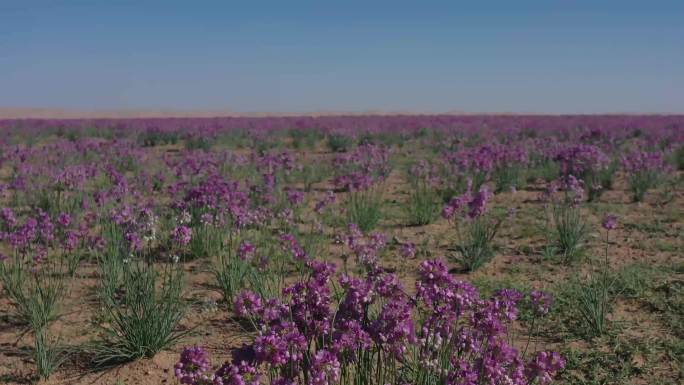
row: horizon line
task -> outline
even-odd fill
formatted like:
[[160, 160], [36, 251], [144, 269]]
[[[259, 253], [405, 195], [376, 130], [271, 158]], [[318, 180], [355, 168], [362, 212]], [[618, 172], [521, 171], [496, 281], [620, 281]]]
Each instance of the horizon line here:
[[579, 116], [669, 116], [684, 115], [684, 112], [635, 112], [631, 111], [585, 112], [517, 112], [513, 111], [487, 112], [476, 112], [452, 110], [438, 112], [432, 111], [390, 110], [375, 109], [350, 111], [320, 110], [291, 112], [275, 111], [235, 111], [227, 109], [186, 109], [164, 108], [97, 109], [90, 110], [82, 109], [57, 108], [43, 107], [0, 107], [0, 120], [29, 119], [140, 119], [167, 118], [228, 118], [293, 117], [360, 116], [428, 116], [432, 115], [477, 116], [562, 116], [570, 115]]

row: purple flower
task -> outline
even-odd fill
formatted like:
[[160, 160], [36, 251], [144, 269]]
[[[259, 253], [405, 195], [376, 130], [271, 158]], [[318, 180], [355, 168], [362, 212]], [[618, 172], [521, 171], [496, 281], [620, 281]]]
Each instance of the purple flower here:
[[532, 360], [526, 365], [525, 374], [530, 383], [537, 381], [538, 384], [543, 385], [551, 383], [554, 375], [565, 367], [565, 361], [557, 352], [538, 352]]
[[666, 172], [670, 170], [663, 156], [662, 152], [657, 151], [655, 152], [648, 152], [640, 150], [635, 150], [622, 157], [621, 162], [623, 167], [627, 172], [632, 174], [642, 172]]
[[297, 362], [302, 360], [304, 351], [306, 348], [306, 338], [290, 323], [283, 323], [282, 327], [278, 330], [270, 330], [256, 337], [254, 341], [254, 348], [257, 360], [264, 362], [272, 366], [277, 367], [283, 366], [291, 362]]
[[492, 195], [491, 191], [484, 185], [480, 187], [479, 191], [472, 195], [468, 191], [460, 196], [453, 197], [442, 209], [442, 216], [446, 219], [452, 219], [457, 212], [465, 212], [466, 208], [468, 209], [466, 214], [467, 218], [473, 219], [483, 215], [486, 211], [486, 206]]
[[617, 218], [615, 215], [611, 214], [606, 214], [602, 220], [602, 227], [607, 230], [612, 230], [616, 228], [617, 228]]
[[192, 234], [192, 230], [188, 227], [184, 225], [174, 227], [172, 234], [172, 238], [175, 243], [181, 246], [184, 246], [190, 243]]
[[297, 190], [293, 189], [287, 189], [287, 197], [288, 201], [292, 206], [296, 206], [301, 204], [303, 202], [304, 198], [304, 194], [301, 192]]
[[414, 244], [410, 242], [406, 242], [401, 245], [400, 253], [403, 258], [411, 259], [415, 257], [416, 253], [416, 249]]
[[532, 290], [530, 293], [530, 299], [534, 313], [538, 316], [542, 316], [548, 313], [549, 310], [552, 303], [552, 298], [549, 294], [542, 291]]
[[416, 339], [413, 322], [411, 316], [411, 308], [404, 298], [397, 298], [391, 300], [384, 305], [377, 319], [372, 323], [370, 328], [373, 339], [386, 350], [397, 357], [399, 357], [407, 351], [408, 345], [415, 343]]
[[343, 320], [339, 319], [336, 322], [336, 327], [333, 336], [333, 343], [331, 351], [349, 356], [354, 356], [361, 349], [367, 349], [371, 343], [371, 338], [367, 331], [362, 327], [358, 319], [347, 319]]
[[179, 362], [175, 364], [174, 371], [176, 378], [183, 384], [196, 384], [198, 380], [202, 378], [209, 369], [209, 360], [208, 355], [202, 347], [195, 346], [193, 347], [185, 347], [181, 354]]
[[283, 234], [280, 238], [280, 242], [284, 250], [291, 253], [296, 261], [305, 262], [310, 259], [304, 250], [304, 249], [300, 247], [297, 241], [293, 235], [289, 234]]
[[69, 226], [71, 223], [71, 218], [69, 215], [69, 214], [63, 212], [59, 214], [57, 221], [61, 226], [65, 228]]
[[324, 349], [317, 351], [311, 364], [310, 374], [308, 385], [328, 385], [335, 384], [339, 381], [340, 375], [340, 364], [336, 356], [329, 351]]
[[554, 159], [560, 163], [561, 171], [564, 175], [574, 174], [584, 176], [591, 172], [596, 172], [605, 169], [609, 163], [609, 159], [601, 149], [593, 145], [579, 144], [573, 144], [561, 149]]
[[16, 218], [11, 208], [5, 207], [0, 210], [0, 218], [4, 221], [7, 228], [12, 228], [16, 226], [17, 222]]
[[246, 362], [241, 362], [238, 364], [230, 363], [226, 363], [216, 371], [213, 377], [213, 385], [259, 385], [261, 377], [256, 368]]
[[454, 217], [455, 211], [455, 210], [453, 206], [449, 204], [444, 206], [441, 212], [441, 216], [445, 219], [451, 220], [450, 219]]
[[472, 199], [468, 204], [469, 210], [468, 217], [472, 219], [481, 216], [486, 210], [486, 206], [487, 202], [492, 198], [492, 194], [486, 186], [482, 186], [478, 192], [474, 195]]
[[236, 314], [240, 317], [249, 318], [256, 318], [258, 314], [260, 314], [263, 309], [261, 298], [256, 294], [250, 291], [244, 290], [239, 293], [235, 298], [233, 305], [233, 309]]
[[317, 202], [314, 208], [315, 212], [320, 214], [326, 207], [334, 203], [336, 199], [334, 192], [329, 190], [330, 191], [327, 191], [323, 199]]
[[128, 232], [126, 233], [125, 233], [124, 237], [128, 244], [130, 249], [133, 251], [139, 251], [141, 250], [143, 246], [142, 241], [136, 232]]
[[75, 231], [69, 230], [65, 233], [64, 238], [63, 245], [66, 251], [73, 251], [77, 246], [79, 241], [79, 237], [77, 233]]
[[250, 243], [246, 241], [244, 241], [239, 245], [238, 250], [238, 256], [242, 261], [246, 261], [251, 259], [255, 253], [256, 247]]

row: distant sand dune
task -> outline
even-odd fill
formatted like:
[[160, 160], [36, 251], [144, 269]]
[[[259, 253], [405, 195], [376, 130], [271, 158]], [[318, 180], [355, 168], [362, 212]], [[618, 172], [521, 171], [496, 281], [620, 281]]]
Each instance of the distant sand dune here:
[[[182, 110], [166, 109], [95, 110], [91, 111], [50, 108], [6, 108], [0, 107], [0, 119], [93, 119], [102, 118], [106, 119], [155, 118], [197, 118], [220, 117], [261, 117], [284, 116], [335, 116], [344, 115], [349, 116], [378, 115], [481, 115], [499, 116], [506, 115], [584, 115], [580, 113], [551, 113], [529, 112], [466, 112], [458, 110], [424, 112], [405, 110], [388, 111], [390, 110], [338, 111], [272, 112], [237, 112], [226, 109], [220, 110]], [[665, 112], [644, 113], [622, 112], [609, 112], [605, 113], [590, 113], [586, 115], [681, 115], [681, 113]]]
[[[88, 111], [48, 108], [0, 108], [0, 119], [68, 119], [121, 118], [159, 118], [182, 117], [217, 117], [240, 116], [256, 117], [279, 116], [319, 116], [342, 115], [396, 115], [423, 114], [419, 112], [407, 111], [384, 111], [378, 110], [356, 111], [315, 111], [291, 113], [250, 112], [240, 113], [228, 110], [208, 110], [204, 111], [196, 110], [108, 110]], [[476, 114], [457, 111], [448, 111], [443, 114], [465, 115]], [[436, 114], [432, 112], [427, 114]]]

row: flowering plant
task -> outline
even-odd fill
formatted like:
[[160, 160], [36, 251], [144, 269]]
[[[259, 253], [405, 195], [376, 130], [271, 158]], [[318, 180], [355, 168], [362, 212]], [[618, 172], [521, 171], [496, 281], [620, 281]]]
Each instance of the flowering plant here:
[[628, 174], [629, 187], [632, 193], [632, 197], [633, 201], [638, 202], [642, 201], [647, 191], [657, 185], [660, 180], [662, 175], [670, 171], [670, 167], [667, 165], [661, 152], [649, 152], [637, 150], [628, 153], [622, 157], [622, 166]]
[[481, 187], [479, 191], [473, 194], [467, 192], [459, 196], [452, 198], [442, 211], [442, 217], [454, 221], [458, 238], [458, 243], [456, 247], [460, 255], [457, 259], [467, 271], [476, 270], [494, 257], [493, 241], [504, 220], [502, 216], [488, 213], [487, 204], [492, 195], [486, 185]]
[[[516, 384], [548, 384], [566, 362], [555, 352], [534, 352], [526, 363], [527, 351], [521, 353], [509, 343], [508, 325], [518, 317], [517, 305], [524, 296], [515, 290], [501, 290], [489, 299], [481, 299], [474, 287], [451, 277], [444, 262], [438, 259], [421, 262], [415, 297], [408, 297], [395, 276], [378, 269], [358, 278], [342, 274], [334, 285], [335, 268], [331, 264], [315, 261], [308, 262], [309, 276], [284, 289], [282, 299], [264, 300], [250, 292], [243, 292], [236, 299], [234, 307], [236, 314], [251, 321], [257, 333], [252, 343], [234, 352], [232, 362], [225, 364], [213, 374], [209, 373], [208, 355], [199, 347], [185, 348], [176, 366], [176, 375], [182, 383], [200, 385], [226, 382], [226, 372], [231, 383], [317, 384], [434, 384], [438, 383], [455, 384], [505, 383]], [[550, 297], [541, 292], [532, 292], [530, 296], [539, 317], [549, 310]]]

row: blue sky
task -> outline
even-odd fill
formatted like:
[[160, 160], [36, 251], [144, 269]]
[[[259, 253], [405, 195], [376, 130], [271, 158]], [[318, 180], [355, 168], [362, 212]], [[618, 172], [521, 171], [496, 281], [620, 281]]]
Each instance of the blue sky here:
[[228, 109], [241, 112], [365, 111], [370, 110], [574, 113], [621, 112], [684, 112], [684, 1], [399, 1], [161, 1], [25, 1], [4, 0], [0, 2], [0, 107], [42, 107], [76, 109]]

